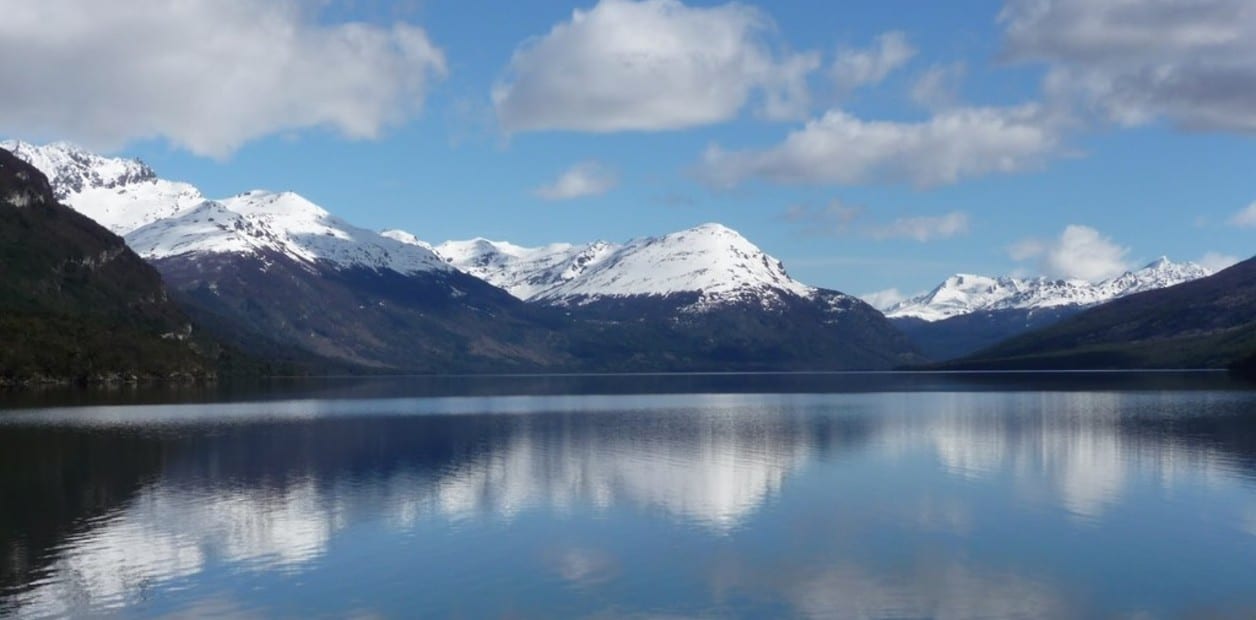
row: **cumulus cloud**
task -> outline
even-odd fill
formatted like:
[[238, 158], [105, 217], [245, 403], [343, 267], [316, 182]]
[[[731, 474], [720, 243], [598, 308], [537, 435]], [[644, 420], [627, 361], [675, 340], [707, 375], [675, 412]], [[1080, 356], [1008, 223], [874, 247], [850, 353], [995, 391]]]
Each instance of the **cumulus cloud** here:
[[1256, 227], [1256, 202], [1253, 202], [1243, 209], [1234, 214], [1229, 220], [1232, 225], [1245, 228], [1249, 228]]
[[966, 213], [956, 211], [939, 216], [899, 217], [889, 224], [868, 228], [867, 235], [875, 239], [884, 239], [903, 238], [923, 242], [935, 239], [948, 238], [967, 233], [970, 219]]
[[995, 173], [1007, 173], [1038, 167], [1059, 148], [1059, 132], [1053, 120], [1035, 104], [1012, 107], [970, 107], [944, 111], [923, 122], [864, 121], [840, 110], [833, 110], [788, 135], [780, 145], [762, 150], [727, 151], [717, 146], [708, 147], [695, 171], [700, 179], [713, 187], [730, 188], [755, 177], [782, 184], [823, 184], [908, 183], [924, 187], [955, 183], [961, 179]]
[[1096, 282], [1120, 275], [1130, 268], [1127, 260], [1128, 248], [1119, 245], [1093, 228], [1079, 225], [1068, 225], [1057, 239], [1046, 240], [1028, 239], [1014, 244], [1008, 248], [1008, 254], [1014, 260], [1021, 261], [1038, 258], [1040, 271], [1045, 275], [1056, 278], [1081, 279]]
[[858, 296], [864, 301], [878, 310], [884, 311], [908, 298], [896, 288], [892, 288], [883, 290], [865, 294]]
[[807, 110], [806, 75], [819, 67], [819, 56], [813, 53], [790, 55], [776, 54], [768, 43], [775, 27], [765, 13], [739, 2], [709, 7], [689, 7], [676, 0], [602, 0], [590, 10], [574, 10], [570, 20], [554, 26], [546, 35], [527, 41], [515, 51], [504, 76], [493, 86], [492, 97], [500, 126], [507, 132], [562, 130], [593, 132], [670, 130], [716, 123], [736, 117], [755, 93], [762, 93], [761, 114], [770, 118], [797, 117]]
[[1046, 62], [1051, 68], [1045, 85], [1056, 96], [1078, 96], [1115, 122], [1130, 125], [1166, 118], [1186, 129], [1248, 132], [1256, 132], [1256, 4], [1246, 0], [1161, 0], [1141, 2], [1126, 0], [1008, 0], [999, 18], [1005, 29], [1005, 55], [1013, 60]]
[[136, 139], [160, 138], [198, 154], [223, 157], [249, 140], [276, 133], [313, 127], [331, 128], [350, 138], [371, 138], [419, 110], [431, 80], [446, 73], [445, 57], [421, 28], [401, 22], [388, 26], [319, 23], [316, 13], [298, 1], [246, 0], [186, 0], [179, 2], [101, 2], [94, 0], [0, 0], [0, 83], [4, 83], [4, 105], [0, 107], [0, 133], [36, 138], [65, 138], [97, 148], [116, 148]]
[[541, 198], [548, 200], [566, 200], [604, 194], [616, 186], [618, 179], [614, 171], [595, 161], [588, 161], [576, 164], [569, 168], [551, 183], [537, 188], [534, 193]]
[[1212, 272], [1217, 272], [1227, 268], [1237, 263], [1240, 259], [1234, 256], [1213, 252], [1207, 252], [1195, 262], [1206, 269]]
[[917, 104], [929, 109], [945, 109], [953, 107], [958, 103], [960, 83], [966, 74], [967, 70], [964, 63], [958, 62], [949, 64], [934, 65], [923, 74], [913, 85], [910, 92], [911, 99]]
[[839, 49], [830, 73], [839, 91], [848, 92], [863, 86], [878, 84], [892, 72], [905, 64], [916, 55], [917, 51], [908, 41], [904, 32], [892, 31], [883, 34], [878, 37], [874, 46], [867, 49]]

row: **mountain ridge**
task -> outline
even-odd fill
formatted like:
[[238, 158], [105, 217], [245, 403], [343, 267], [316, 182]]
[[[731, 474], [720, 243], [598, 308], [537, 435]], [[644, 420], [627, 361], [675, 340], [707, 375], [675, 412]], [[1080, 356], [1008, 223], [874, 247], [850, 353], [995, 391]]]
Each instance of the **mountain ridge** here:
[[[155, 211], [147, 202], [136, 217], [118, 217], [118, 225], [150, 220], [126, 232], [126, 239], [165, 277], [176, 297], [199, 319], [239, 346], [295, 347], [330, 360], [372, 368], [422, 372], [506, 371], [791, 370], [883, 369], [920, 360], [908, 342], [874, 308], [851, 296], [805, 285], [792, 279], [781, 264], [734, 231], [717, 223], [619, 244], [557, 244], [538, 249], [477, 240], [444, 248], [462, 247], [469, 260], [464, 269], [413, 235], [396, 229], [379, 233], [358, 228], [294, 193], [255, 190], [220, 200], [165, 204]], [[71, 198], [109, 187], [115, 204], [133, 189], [151, 198], [158, 180], [148, 168], [75, 152], [43, 160], [73, 163]], [[95, 164], [111, 170], [141, 170], [143, 174], [86, 174], [79, 168]]]
[[888, 318], [913, 318], [934, 322], [976, 312], [1016, 309], [1023, 310], [1053, 308], [1063, 306], [1092, 306], [1131, 294], [1165, 287], [1211, 275], [1213, 271], [1192, 262], [1176, 263], [1163, 256], [1136, 270], [1128, 270], [1118, 276], [1094, 283], [1079, 279], [1021, 278], [1007, 276], [993, 277], [970, 274], [954, 274], [929, 292], [880, 308]]

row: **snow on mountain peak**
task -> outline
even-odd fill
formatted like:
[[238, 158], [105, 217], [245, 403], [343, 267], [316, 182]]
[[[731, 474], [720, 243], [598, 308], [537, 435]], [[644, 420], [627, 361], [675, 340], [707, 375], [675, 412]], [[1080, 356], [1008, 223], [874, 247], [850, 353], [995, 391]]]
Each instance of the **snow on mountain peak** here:
[[428, 248], [352, 226], [306, 198], [292, 192], [250, 191], [218, 201], [209, 201], [192, 185], [158, 178], [149, 167], [137, 160], [104, 157], [64, 143], [41, 146], [10, 140], [0, 145], [44, 172], [52, 184], [59, 200], [123, 237], [136, 252], [148, 259], [199, 253], [248, 253], [271, 250], [310, 264], [326, 262], [342, 268], [390, 269], [405, 274], [423, 271], [446, 271], [453, 269]]
[[416, 236], [406, 231], [398, 229], [380, 230], [381, 236], [407, 244], [421, 247], [430, 251], [434, 249], [432, 245], [420, 239]]
[[426, 271], [444, 271], [452, 269], [429, 249], [358, 228], [332, 215], [326, 210], [296, 193], [254, 190], [217, 202], [207, 201], [195, 208], [143, 227], [126, 236], [128, 243], [145, 258], [161, 258], [191, 253], [245, 253], [267, 250], [282, 253], [305, 263], [327, 262], [342, 268], [390, 269], [405, 274]]
[[1210, 275], [1210, 271], [1194, 263], [1175, 263], [1166, 257], [1161, 257], [1141, 268], [1101, 282], [1093, 283], [1083, 280], [1055, 280], [1043, 277], [1024, 279], [1004, 276], [996, 278], [967, 274], [955, 274], [929, 292], [894, 304], [881, 310], [890, 318], [916, 318], [932, 322], [976, 312], [1010, 309], [1030, 309], [1069, 306], [1090, 306], [1135, 293], [1162, 288]]
[[579, 277], [584, 271], [604, 258], [616, 246], [603, 242], [580, 245], [561, 243], [529, 248], [501, 241], [477, 238], [463, 241], [448, 241], [435, 247], [435, 252], [455, 267], [506, 290], [520, 299], [531, 299], [546, 291]]
[[20, 141], [0, 141], [0, 146], [37, 168], [47, 176], [59, 201], [91, 218], [116, 234], [123, 235], [142, 226], [197, 206], [206, 199], [198, 189], [189, 184], [161, 179], [146, 165], [138, 160], [102, 156], [67, 143], [56, 143], [40, 146]]
[[602, 298], [698, 292], [702, 299], [698, 305], [736, 301], [770, 303], [784, 292], [808, 298], [816, 290], [792, 279], [778, 260], [769, 256], [737, 232], [722, 225], [712, 223], [657, 237], [634, 239], [617, 248], [581, 275], [560, 287], [542, 293], [539, 298], [556, 303], [585, 303]]
[[699, 305], [738, 300], [769, 301], [784, 292], [808, 297], [816, 290], [790, 278], [779, 261], [767, 255], [735, 231], [718, 223], [710, 223], [659, 237], [633, 239], [621, 245], [599, 242], [582, 245], [560, 243], [530, 248], [499, 241], [480, 239], [447, 242], [435, 247], [438, 254], [457, 267], [498, 286], [523, 299], [535, 299], [558, 304], [581, 304], [605, 298], [682, 293], [701, 293]]

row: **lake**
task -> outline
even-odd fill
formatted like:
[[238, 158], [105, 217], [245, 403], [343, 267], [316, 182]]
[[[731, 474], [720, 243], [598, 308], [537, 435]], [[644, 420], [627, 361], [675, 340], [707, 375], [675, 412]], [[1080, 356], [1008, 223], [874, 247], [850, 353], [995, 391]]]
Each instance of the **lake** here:
[[263, 386], [0, 394], [0, 617], [203, 617], [701, 618], [714, 617], [899, 618], [1256, 617], [1256, 390], [1216, 373], [856, 374], [393, 378], [274, 382]]

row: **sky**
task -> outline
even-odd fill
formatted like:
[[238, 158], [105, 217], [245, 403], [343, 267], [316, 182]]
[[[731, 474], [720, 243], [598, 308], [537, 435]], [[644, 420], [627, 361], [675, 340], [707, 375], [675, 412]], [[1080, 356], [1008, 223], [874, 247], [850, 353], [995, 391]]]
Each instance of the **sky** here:
[[527, 245], [654, 236], [713, 221], [732, 227], [784, 263], [793, 276], [809, 284], [886, 299], [927, 290], [952, 273], [1104, 279], [1162, 256], [1219, 267], [1252, 255], [1256, 228], [1256, 5], [1246, 0], [1067, 0], [682, 2], [678, 0], [497, 1], [477, 0], [199, 0], [104, 3], [93, 0], [0, 0], [0, 84], [5, 84], [0, 136], [39, 142], [67, 140], [101, 152], [141, 158], [165, 178], [189, 181], [216, 198], [256, 188], [296, 191], [356, 225], [374, 229], [402, 228], [430, 242], [481, 237]]

